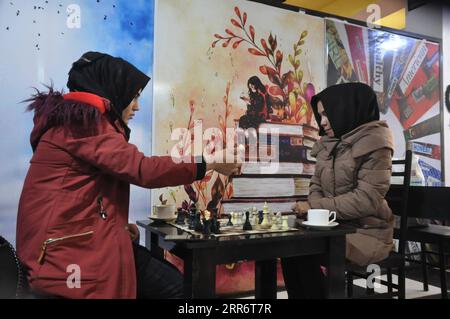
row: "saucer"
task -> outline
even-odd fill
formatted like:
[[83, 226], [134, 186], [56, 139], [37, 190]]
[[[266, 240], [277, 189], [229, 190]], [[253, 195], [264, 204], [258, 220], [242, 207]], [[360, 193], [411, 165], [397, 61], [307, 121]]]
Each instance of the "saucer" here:
[[303, 221], [301, 225], [308, 228], [320, 230], [328, 230], [335, 227], [339, 225], [339, 223], [337, 222], [332, 222], [327, 225], [323, 225], [311, 224], [307, 222], [309, 221]]
[[171, 222], [176, 220], [176, 216], [175, 218], [171, 217], [158, 217], [150, 216], [147, 218], [154, 220], [154, 221], [163, 222]]

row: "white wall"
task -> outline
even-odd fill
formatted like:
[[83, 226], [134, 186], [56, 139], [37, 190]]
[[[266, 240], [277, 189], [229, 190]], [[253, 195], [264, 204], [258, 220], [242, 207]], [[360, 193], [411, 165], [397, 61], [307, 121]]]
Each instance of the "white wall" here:
[[438, 4], [428, 4], [407, 12], [406, 21], [406, 27], [404, 31], [406, 31], [428, 36], [429, 36], [441, 39], [442, 35], [442, 6]]

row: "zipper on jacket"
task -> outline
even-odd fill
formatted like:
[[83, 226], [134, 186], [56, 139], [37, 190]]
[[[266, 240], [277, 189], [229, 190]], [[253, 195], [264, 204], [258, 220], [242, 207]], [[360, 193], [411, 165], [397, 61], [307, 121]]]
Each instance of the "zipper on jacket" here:
[[97, 198], [97, 202], [99, 206], [99, 213], [100, 217], [104, 220], [106, 220], [108, 216], [107, 213], [108, 212], [104, 209], [103, 202], [103, 197], [101, 195]]
[[41, 247], [41, 252], [37, 262], [42, 265], [46, 254], [47, 247], [52, 244], [58, 242], [64, 241], [70, 239], [82, 237], [91, 235], [95, 232], [93, 231], [89, 231], [83, 233], [71, 235], [66, 236], [57, 238], [50, 238], [44, 241]]

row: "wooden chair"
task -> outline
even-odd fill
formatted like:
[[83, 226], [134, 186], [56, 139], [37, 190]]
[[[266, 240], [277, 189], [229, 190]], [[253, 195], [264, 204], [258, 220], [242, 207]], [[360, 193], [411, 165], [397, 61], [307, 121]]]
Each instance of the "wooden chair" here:
[[[400, 223], [398, 252], [391, 252], [387, 258], [381, 261], [376, 263], [380, 268], [382, 272], [386, 272], [388, 281], [382, 280], [378, 282], [388, 287], [388, 291], [387, 295], [378, 293], [377, 297], [392, 297], [396, 296], [400, 299], [405, 299], [405, 250], [407, 230], [407, 218], [408, 200], [411, 172], [411, 165], [412, 153], [409, 149], [405, 154], [405, 159], [392, 161], [393, 166], [401, 165], [405, 168], [400, 172], [392, 172], [392, 176], [399, 176], [403, 177], [402, 191], [400, 195], [386, 196], [389, 205], [393, 210], [393, 214], [399, 217]], [[367, 267], [363, 267], [353, 264], [347, 264], [347, 294], [349, 298], [353, 298], [353, 281], [355, 277], [367, 279], [372, 274], [367, 272]], [[392, 270], [397, 268], [398, 274], [398, 280], [396, 284], [392, 281]], [[367, 292], [370, 297], [374, 297], [374, 290], [368, 287]], [[395, 293], [392, 289], [396, 289]]]

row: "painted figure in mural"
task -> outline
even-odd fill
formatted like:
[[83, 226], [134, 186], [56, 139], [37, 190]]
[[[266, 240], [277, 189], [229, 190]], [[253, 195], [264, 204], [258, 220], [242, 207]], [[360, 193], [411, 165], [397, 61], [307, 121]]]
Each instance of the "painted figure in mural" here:
[[249, 90], [249, 95], [240, 97], [247, 103], [247, 109], [246, 114], [241, 117], [239, 121], [239, 127], [245, 129], [252, 127], [257, 129], [261, 123], [265, 122], [269, 115], [272, 111], [271, 103], [271, 99], [266, 87], [257, 76], [252, 76], [248, 81], [247, 85]]
[[[309, 194], [307, 202], [297, 202], [293, 210], [302, 215], [312, 208], [319, 208], [337, 212], [337, 219], [353, 222], [358, 228], [357, 233], [346, 236], [346, 258], [351, 262], [360, 265], [367, 265], [385, 259], [393, 249], [393, 237], [394, 217], [385, 199], [390, 183], [392, 165], [391, 160], [393, 152], [393, 138], [390, 130], [385, 121], [379, 121], [379, 110], [375, 92], [364, 83], [347, 83], [331, 86], [312, 98], [312, 105], [315, 117], [320, 126], [320, 134], [324, 137], [314, 145], [311, 153], [317, 160], [315, 173], [311, 180]], [[324, 297], [323, 287], [320, 283], [323, 279], [320, 257], [309, 256], [282, 259], [283, 271], [289, 298], [317, 298]]]
[[227, 176], [240, 172], [240, 164], [206, 163], [201, 159], [199, 163], [175, 163], [171, 157], [147, 157], [128, 141], [130, 134], [128, 123], [139, 109], [139, 95], [151, 79], [125, 60], [96, 52], [88, 52], [74, 63], [69, 73], [68, 86], [71, 92], [65, 95], [50, 88], [48, 93], [39, 92], [31, 98], [28, 109], [34, 111], [34, 126], [31, 136], [31, 144], [34, 152], [20, 198], [17, 223], [17, 247], [19, 258], [26, 268], [28, 280], [33, 293], [68, 298], [162, 298], [183, 297], [183, 276], [170, 264], [152, 258], [148, 250], [137, 244], [139, 233], [136, 225], [128, 223], [130, 184], [152, 188], [189, 184], [204, 177], [207, 170], [214, 170]]

